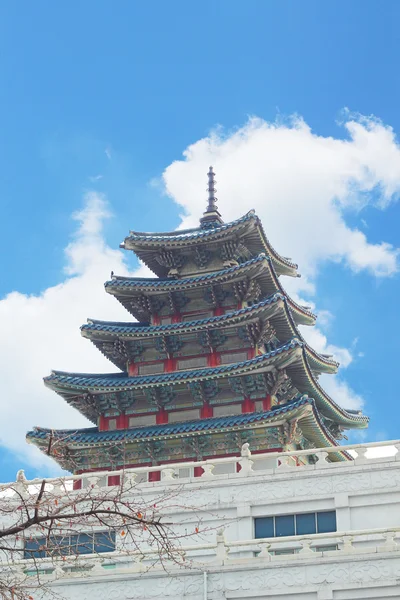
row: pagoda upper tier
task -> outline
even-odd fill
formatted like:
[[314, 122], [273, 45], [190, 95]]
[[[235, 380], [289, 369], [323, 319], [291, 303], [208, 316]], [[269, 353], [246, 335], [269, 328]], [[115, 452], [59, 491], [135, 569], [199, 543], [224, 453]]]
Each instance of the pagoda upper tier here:
[[246, 307], [234, 310], [228, 310], [219, 316], [212, 316], [159, 325], [152, 325], [148, 322], [113, 322], [88, 319], [88, 324], [81, 326], [82, 335], [92, 341], [109, 360], [123, 371], [128, 363], [140, 355], [143, 360], [150, 360], [166, 359], [179, 350], [181, 355], [187, 349], [192, 349], [195, 345], [200, 354], [208, 347], [231, 349], [235, 346], [235, 340], [240, 341], [235, 347], [241, 347], [246, 338], [253, 348], [261, 346], [272, 348], [276, 346], [279, 340], [285, 343], [296, 337], [303, 343], [311, 370], [316, 373], [336, 373], [339, 364], [328, 355], [320, 354], [308, 345], [297, 329], [293, 318], [288, 299], [282, 293], [276, 293], [266, 299]]
[[[109, 374], [51, 372], [44, 383], [97, 427], [80, 430], [53, 430], [38, 428], [28, 433], [27, 439], [52, 456], [65, 468], [76, 471], [143, 465], [156, 465], [171, 461], [203, 459], [237, 453], [244, 442], [248, 442], [253, 452], [336, 445], [348, 428], [366, 428], [369, 419], [359, 412], [343, 409], [325, 391], [319, 381], [320, 375], [336, 373], [339, 364], [330, 356], [318, 353], [304, 340], [298, 325], [314, 325], [316, 318], [308, 306], [302, 306], [289, 297], [280, 281], [280, 275], [297, 276], [297, 265], [277, 253], [267, 240], [260, 221], [253, 211], [230, 223], [224, 223], [216, 205], [214, 172], [209, 168], [208, 205], [197, 229], [158, 234], [132, 233], [124, 240], [123, 247], [134, 251], [158, 277], [146, 278], [113, 276], [104, 286], [139, 322], [108, 322], [91, 319], [80, 330], [120, 371]], [[339, 450], [330, 456], [332, 460], [345, 460], [349, 457]]]
[[296, 324], [313, 325], [316, 319], [315, 315], [311, 313], [308, 307], [301, 306], [288, 296], [281, 284], [270, 257], [263, 253], [240, 264], [219, 270], [188, 277], [161, 279], [114, 276], [104, 284], [106, 291], [115, 296], [132, 315], [140, 320], [152, 321], [152, 324], [158, 324], [158, 319], [167, 318], [183, 312], [189, 316], [195, 312], [209, 312], [221, 308], [225, 310], [239, 305], [243, 306], [260, 300], [278, 292], [285, 296]]
[[198, 273], [199, 269], [206, 271], [214, 271], [216, 266], [229, 266], [238, 262], [243, 262], [251, 257], [264, 253], [271, 258], [277, 274], [298, 277], [297, 265], [287, 258], [280, 256], [272, 246], [266, 236], [260, 220], [252, 209], [244, 216], [234, 221], [227, 223], [220, 223], [213, 227], [205, 229], [204, 227], [160, 233], [131, 232], [120, 246], [125, 249], [134, 251], [137, 256], [161, 279], [178, 273], [184, 275]]

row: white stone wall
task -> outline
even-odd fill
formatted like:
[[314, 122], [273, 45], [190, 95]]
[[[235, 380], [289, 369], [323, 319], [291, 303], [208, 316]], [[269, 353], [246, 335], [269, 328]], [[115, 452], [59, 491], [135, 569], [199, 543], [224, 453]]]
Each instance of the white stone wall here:
[[[164, 479], [160, 482], [139, 484], [141, 493], [148, 498], [156, 498], [166, 490], [178, 492], [179, 504], [193, 507], [193, 522], [186, 520], [181, 531], [193, 530], [200, 514], [203, 521], [202, 531], [186, 543], [198, 545], [198, 551], [189, 552], [188, 569], [171, 567], [167, 573], [158, 567], [146, 573], [146, 565], [115, 552], [116, 566], [105, 569], [96, 557], [86, 572], [76, 574], [64, 573], [53, 584], [56, 592], [69, 600], [101, 600], [167, 598], [179, 600], [376, 600], [384, 598], [400, 599], [400, 452], [395, 456], [371, 460], [362, 457], [349, 463], [327, 463], [320, 460], [316, 465], [290, 468], [283, 465], [261, 471], [235, 473], [178, 480]], [[254, 517], [318, 511], [336, 510], [338, 535], [311, 536], [322, 544], [337, 544], [337, 551], [312, 552], [305, 539], [276, 542], [286, 547], [300, 546], [301, 553], [284, 556], [271, 556], [267, 547], [254, 540]], [[219, 533], [219, 545], [215, 546], [216, 532], [224, 528], [225, 543]], [[178, 511], [171, 515], [175, 523], [183, 517]], [[114, 558], [110, 557], [105, 562], [112, 563]]]
[[[179, 504], [193, 506], [202, 516], [205, 524], [210, 527], [210, 538], [215, 535], [215, 527], [224, 526], [227, 540], [250, 539], [254, 538], [254, 517], [328, 510], [336, 510], [338, 531], [400, 527], [400, 461], [393, 456], [381, 459], [369, 460], [364, 463], [326, 463], [324, 467], [311, 466], [288, 469], [275, 468], [264, 471], [256, 471], [250, 476], [233, 473], [212, 478], [196, 478], [168, 483], [168, 490], [176, 486], [180, 491]], [[142, 485], [142, 492], [152, 494], [163, 493], [164, 485], [160, 483]]]
[[357, 600], [380, 600], [384, 598], [400, 599], [400, 553], [373, 553], [369, 554], [302, 560], [281, 560], [271, 563], [262, 564], [256, 559], [250, 564], [218, 566], [209, 566], [205, 580], [202, 572], [190, 571], [178, 573], [150, 573], [138, 575], [129, 572], [112, 575], [108, 574], [93, 576], [84, 580], [80, 577], [67, 579], [55, 587], [56, 591], [69, 600], [117, 600], [163, 598], [178, 600], [245, 600]]

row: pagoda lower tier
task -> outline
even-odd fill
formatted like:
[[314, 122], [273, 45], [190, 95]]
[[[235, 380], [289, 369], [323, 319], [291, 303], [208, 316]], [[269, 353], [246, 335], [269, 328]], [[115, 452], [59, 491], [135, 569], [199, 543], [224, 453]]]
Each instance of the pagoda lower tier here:
[[[239, 453], [243, 443], [249, 443], [253, 453], [277, 450], [331, 446], [337, 444], [321, 419], [314, 401], [305, 395], [282, 406], [275, 406], [269, 411], [258, 412], [159, 425], [112, 431], [101, 431], [96, 427], [77, 430], [53, 430], [37, 428], [27, 434], [27, 440], [35, 445], [44, 453], [55, 459], [63, 469], [75, 472], [103, 469], [112, 470], [125, 467], [148, 466], [188, 460], [202, 460]], [[332, 461], [346, 460], [346, 455], [338, 447], [338, 452], [330, 455]]]
[[[347, 411], [336, 404], [321, 387], [309, 366], [306, 345], [296, 337], [287, 343], [252, 358], [218, 366], [179, 370], [152, 375], [132, 376], [125, 372], [104, 375], [71, 373], [55, 371], [45, 379], [46, 385], [58, 393], [70, 404], [95, 424], [99, 424], [103, 416], [113, 418], [119, 415], [126, 415], [132, 428], [143, 424], [139, 418], [147, 419], [145, 424], [149, 424], [150, 415], [162, 412], [168, 419], [187, 420], [187, 410], [195, 410], [199, 419], [204, 406], [212, 410], [226, 410], [232, 414], [254, 410], [254, 400], [272, 398], [275, 403], [283, 404], [294, 397], [304, 394], [314, 398], [322, 417], [330, 421], [332, 429], [340, 439], [342, 429], [367, 427], [368, 417]], [[252, 400], [253, 408], [243, 410], [243, 404]]]

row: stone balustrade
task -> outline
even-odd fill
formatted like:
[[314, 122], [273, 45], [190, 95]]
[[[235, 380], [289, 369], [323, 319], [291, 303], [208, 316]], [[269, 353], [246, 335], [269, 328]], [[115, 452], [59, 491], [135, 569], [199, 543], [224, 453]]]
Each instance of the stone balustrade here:
[[[46, 479], [46, 488], [53, 486], [53, 492], [57, 492], [61, 495], [68, 489], [87, 487], [95, 488], [109, 485], [110, 480], [131, 485], [149, 485], [153, 486], [186, 482], [193, 480], [214, 480], [233, 477], [238, 478], [249, 477], [263, 473], [271, 475], [288, 471], [309, 471], [325, 469], [335, 470], [354, 465], [370, 464], [375, 461], [384, 462], [400, 461], [400, 440], [347, 445], [336, 447], [251, 454], [248, 444], [243, 444], [241, 456], [221, 458], [148, 467], [111, 471], [101, 471]], [[22, 471], [20, 471], [15, 482], [0, 485], [0, 491], [11, 495], [17, 491], [23, 494], [29, 494], [29, 488], [35, 489], [42, 483], [43, 479], [26, 480]], [[338, 451], [346, 453], [354, 459], [335, 462], [330, 461], [330, 455], [337, 455]], [[161, 473], [160, 480], [155, 482], [151, 477], [152, 473]], [[194, 478], [194, 469], [202, 467], [202, 473]], [[312, 456], [312, 464], [304, 464], [304, 458], [307, 462]]]
[[[268, 563], [278, 563], [293, 561], [297, 564], [303, 561], [314, 561], [329, 559], [347, 561], [360, 556], [372, 555], [378, 557], [386, 553], [400, 553], [400, 527], [388, 529], [375, 529], [346, 532], [338, 532], [300, 536], [231, 541], [226, 541], [223, 530], [219, 530], [216, 534], [214, 543], [200, 544], [182, 547], [180, 551], [186, 562], [186, 568], [201, 571], [223, 566], [229, 567], [242, 566], [256, 567]], [[147, 572], [151, 563], [152, 570], [160, 570], [181, 568], [178, 564], [168, 564], [156, 560], [156, 550], [145, 549], [140, 552], [135, 551], [129, 552], [123, 551], [78, 557], [66, 557], [62, 562], [49, 558], [15, 561], [6, 568], [20, 574], [36, 576], [38, 571], [43, 575], [57, 579], [64, 577], [79, 576], [84, 572], [85, 577], [104, 575], [110, 572], [133, 573]]]

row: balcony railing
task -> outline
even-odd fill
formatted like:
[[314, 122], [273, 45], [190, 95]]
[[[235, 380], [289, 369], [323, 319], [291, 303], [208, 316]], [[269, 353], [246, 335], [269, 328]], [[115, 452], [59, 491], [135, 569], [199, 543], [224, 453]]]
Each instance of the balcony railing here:
[[[277, 473], [321, 470], [328, 469], [339, 469], [377, 462], [400, 462], [400, 440], [390, 441], [302, 450], [295, 450], [283, 452], [271, 452], [260, 454], [252, 454], [248, 444], [243, 444], [241, 454], [237, 456], [154, 466], [110, 471], [99, 471], [46, 479], [46, 486], [54, 486], [54, 492], [59, 488], [60, 493], [67, 488], [104, 487], [112, 484], [117, 485], [125, 482], [130, 485], [143, 485], [154, 486], [192, 481], [252, 477], [262, 474], [272, 475]], [[12, 495], [15, 488], [28, 494], [30, 486], [34, 489], [43, 482], [43, 478], [27, 481], [20, 470], [15, 483], [0, 484], [0, 492], [5, 491]], [[330, 455], [345, 451], [354, 458], [341, 462], [330, 462]], [[159, 474], [159, 480], [154, 480], [154, 473]], [[312, 464], [307, 464], [311, 456]]]
[[[360, 555], [372, 555], [388, 553], [400, 553], [400, 528], [359, 530], [308, 535], [234, 541], [226, 541], [223, 530], [218, 530], [214, 543], [198, 544], [191, 546], [183, 546], [180, 550], [180, 555], [185, 561], [186, 568], [199, 571], [206, 571], [222, 566], [246, 565], [250, 568], [268, 563], [273, 563], [310, 561], [317, 562], [324, 558], [347, 562]], [[88, 577], [109, 574], [110, 570], [118, 572], [128, 569], [132, 572], [141, 573], [147, 572], [150, 565], [157, 570], [174, 569], [183, 566], [176, 563], [167, 565], [165, 561], [156, 561], [156, 551], [145, 549], [139, 552], [135, 551], [129, 552], [123, 551], [94, 555], [64, 557], [62, 562], [49, 558], [15, 561], [8, 567], [20, 575], [46, 575], [52, 578], [69, 577], [76, 575]]]

